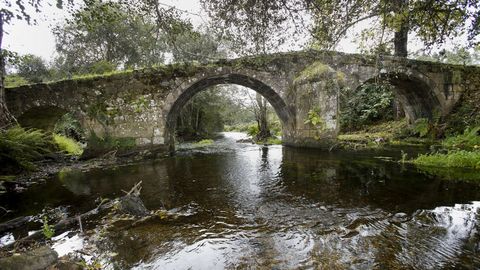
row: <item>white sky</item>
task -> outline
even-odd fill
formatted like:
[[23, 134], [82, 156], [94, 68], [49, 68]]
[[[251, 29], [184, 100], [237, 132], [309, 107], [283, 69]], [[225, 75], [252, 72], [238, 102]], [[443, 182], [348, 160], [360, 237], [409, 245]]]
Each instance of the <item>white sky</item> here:
[[[24, 21], [14, 21], [12, 24], [4, 26], [7, 34], [4, 37], [4, 46], [8, 49], [23, 54], [32, 54], [40, 56], [46, 60], [52, 60], [55, 50], [55, 41], [51, 30], [53, 26], [64, 21], [68, 14], [66, 10], [57, 9], [54, 4], [56, 0], [46, 0], [41, 13], [34, 16], [37, 20], [37, 25], [29, 25]], [[164, 4], [174, 6], [179, 9], [187, 11], [191, 13], [200, 14], [201, 16], [186, 14], [186, 15], [196, 27], [202, 24], [207, 15], [203, 13], [199, 0], [161, 0], [160, 2]], [[349, 53], [357, 52], [357, 45], [353, 42], [352, 38], [347, 38], [340, 43], [337, 50]], [[422, 46], [417, 42], [410, 42], [409, 47], [410, 51], [418, 50]], [[369, 27], [369, 22], [363, 22], [358, 28]], [[292, 48], [298, 50], [301, 48]]]

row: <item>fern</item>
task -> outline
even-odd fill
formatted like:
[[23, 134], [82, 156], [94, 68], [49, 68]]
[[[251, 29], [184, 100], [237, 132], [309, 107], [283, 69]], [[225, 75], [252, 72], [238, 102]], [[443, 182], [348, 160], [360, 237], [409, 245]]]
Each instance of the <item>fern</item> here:
[[33, 161], [40, 159], [45, 154], [50, 152], [51, 141], [47, 135], [41, 131], [36, 129], [25, 129], [17, 126], [9, 129], [0, 131], [0, 160], [2, 164], [10, 163], [21, 168], [30, 170], [35, 168]]

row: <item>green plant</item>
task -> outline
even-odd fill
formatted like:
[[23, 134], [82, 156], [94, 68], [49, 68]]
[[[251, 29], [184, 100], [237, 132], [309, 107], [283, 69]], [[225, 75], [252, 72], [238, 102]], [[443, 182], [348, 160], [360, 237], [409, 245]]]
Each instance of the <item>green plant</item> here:
[[78, 156], [82, 154], [83, 150], [80, 144], [74, 140], [64, 136], [58, 134], [54, 134], [53, 137], [55, 143], [60, 150], [67, 153], [69, 155], [73, 155]]
[[44, 236], [48, 239], [52, 238], [55, 234], [55, 230], [54, 230], [53, 226], [52, 226], [48, 224], [48, 220], [46, 216], [43, 217], [43, 222], [42, 231]]
[[411, 162], [415, 164], [423, 166], [446, 167], [462, 167], [467, 168], [480, 169], [480, 151], [453, 150], [446, 153], [435, 153], [419, 155], [419, 156]]
[[314, 127], [323, 127], [325, 123], [321, 116], [320, 115], [320, 109], [318, 108], [314, 108], [316, 109], [309, 110], [307, 118], [304, 122], [306, 124], [310, 124]]
[[394, 113], [393, 106], [394, 97], [390, 85], [385, 83], [367, 83], [356, 89], [343, 88], [340, 97], [340, 124], [342, 130], [358, 130], [365, 126], [385, 121], [393, 120]]
[[0, 130], [0, 162], [3, 167], [11, 166], [23, 169], [34, 169], [35, 167], [33, 161], [40, 159], [44, 155], [51, 152], [51, 139], [46, 134], [39, 130], [33, 129], [26, 129], [16, 126], [6, 130]]
[[414, 134], [416, 134], [420, 137], [426, 137], [430, 132], [431, 128], [430, 121], [426, 118], [420, 118], [415, 121], [415, 122], [412, 129]]
[[478, 127], [472, 128], [468, 128], [463, 132], [465, 133], [455, 136], [451, 136], [446, 138], [442, 143], [443, 146], [448, 148], [452, 148], [471, 149], [469, 150], [476, 149], [480, 149], [480, 126]]
[[259, 129], [257, 124], [252, 124], [247, 127], [247, 134], [252, 137], [256, 137], [259, 132]]

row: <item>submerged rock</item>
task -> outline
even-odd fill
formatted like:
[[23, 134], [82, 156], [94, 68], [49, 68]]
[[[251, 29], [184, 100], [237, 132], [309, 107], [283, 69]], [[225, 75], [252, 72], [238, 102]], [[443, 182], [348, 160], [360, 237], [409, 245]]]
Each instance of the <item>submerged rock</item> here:
[[119, 201], [118, 210], [123, 213], [125, 214], [129, 214], [135, 216], [144, 216], [149, 215], [150, 212], [148, 210], [144, 205], [142, 201], [138, 196], [132, 195], [130, 195], [130, 194], [120, 198]]
[[36, 270], [45, 269], [55, 263], [58, 259], [58, 254], [54, 250], [49, 247], [44, 246], [37, 249], [20, 254], [0, 259], [0, 269], [5, 270], [16, 270], [20, 269], [27, 270]]

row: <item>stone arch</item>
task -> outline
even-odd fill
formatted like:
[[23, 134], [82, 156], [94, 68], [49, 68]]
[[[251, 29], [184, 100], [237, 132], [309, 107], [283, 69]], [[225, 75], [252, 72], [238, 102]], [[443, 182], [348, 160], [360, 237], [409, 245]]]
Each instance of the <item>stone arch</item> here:
[[369, 83], [381, 81], [388, 81], [393, 87], [392, 91], [402, 106], [407, 118], [411, 123], [420, 118], [424, 118], [431, 119], [435, 116], [436, 112], [441, 113], [441, 101], [435, 93], [435, 82], [425, 75], [421, 73], [407, 69], [408, 70], [396, 71], [391, 71], [381, 70], [380, 75], [373, 77], [362, 82], [357, 88]]
[[41, 129], [47, 131], [53, 131], [54, 126], [60, 118], [69, 112], [63, 108], [56, 106], [38, 106], [30, 108], [21, 114], [17, 119], [18, 123], [23, 127], [30, 128], [34, 128]]
[[280, 95], [267, 84], [253, 77], [236, 73], [230, 73], [232, 74], [215, 75], [203, 78], [184, 88], [172, 93], [167, 97], [163, 115], [165, 116], [165, 130], [164, 132], [165, 144], [169, 146], [170, 150], [174, 151], [174, 135], [177, 117], [184, 105], [196, 94], [213, 86], [223, 84], [235, 84], [247, 87], [261, 94], [271, 104], [283, 125], [284, 129], [293, 121], [292, 113], [285, 102]]

